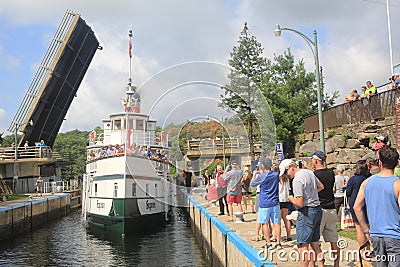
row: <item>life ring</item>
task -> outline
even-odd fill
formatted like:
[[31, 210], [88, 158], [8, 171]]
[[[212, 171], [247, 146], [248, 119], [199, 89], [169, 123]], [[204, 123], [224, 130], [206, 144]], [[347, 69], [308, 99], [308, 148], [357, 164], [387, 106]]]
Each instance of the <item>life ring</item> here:
[[94, 141], [92, 142], [96, 141], [96, 137], [97, 137], [95, 129], [94, 131], [93, 129], [91, 133], [90, 134], [90, 138], [89, 136], [90, 141]]

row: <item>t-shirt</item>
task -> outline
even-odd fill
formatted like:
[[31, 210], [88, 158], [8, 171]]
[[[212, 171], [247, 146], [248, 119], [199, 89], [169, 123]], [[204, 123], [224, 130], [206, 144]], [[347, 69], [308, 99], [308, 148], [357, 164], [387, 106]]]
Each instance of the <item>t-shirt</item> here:
[[217, 172], [216, 177], [216, 187], [219, 188], [226, 188], [227, 186], [227, 182], [223, 179], [222, 175], [223, 177], [222, 173], [223, 174], [222, 172]]
[[305, 169], [300, 169], [295, 175], [293, 181], [293, 189], [294, 197], [303, 197], [303, 207], [307, 206], [310, 207], [316, 207], [320, 205], [320, 202], [318, 196], [317, 182], [318, 180], [312, 171]]
[[226, 173], [223, 178], [226, 181], [228, 181], [227, 193], [231, 195], [237, 195], [241, 194], [242, 190], [241, 183], [242, 176], [243, 174], [241, 170], [239, 169], [232, 169], [232, 170]]
[[330, 169], [325, 168], [323, 169], [319, 169], [314, 171], [315, 176], [317, 177], [320, 182], [324, 185], [324, 189], [319, 192], [318, 193], [319, 198], [321, 207], [324, 209], [335, 209], [334, 198], [333, 189], [335, 182], [335, 177], [334, 172]]
[[279, 202], [286, 202], [290, 201], [288, 199], [290, 188], [290, 183], [288, 182], [286, 183], [279, 183]]
[[371, 86], [371, 87], [366, 90], [366, 91], [368, 95], [371, 94], [376, 94], [377, 92], [377, 90], [375, 86]]
[[273, 207], [279, 205], [279, 173], [277, 172], [265, 172], [256, 176], [256, 177], [253, 181], [252, 179], [251, 185], [254, 186], [260, 185], [260, 202], [259, 207], [262, 208], [266, 208]]
[[400, 78], [398, 78], [394, 81], [394, 85], [395, 89], [399, 88], [400, 82]]
[[334, 197], [343, 197], [344, 195], [344, 190], [342, 182], [343, 178], [345, 181], [345, 187], [349, 178], [348, 176], [344, 176], [338, 175], [336, 176], [335, 177], [335, 183], [336, 191], [335, 189]]

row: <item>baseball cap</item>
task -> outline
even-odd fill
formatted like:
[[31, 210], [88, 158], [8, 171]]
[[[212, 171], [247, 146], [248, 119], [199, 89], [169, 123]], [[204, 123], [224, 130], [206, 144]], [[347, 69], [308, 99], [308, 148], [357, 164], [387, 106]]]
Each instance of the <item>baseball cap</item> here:
[[285, 159], [280, 163], [279, 168], [280, 172], [279, 175], [281, 176], [285, 173], [286, 169], [290, 166], [289, 165], [293, 163], [294, 162], [290, 159]]
[[259, 161], [262, 165], [263, 164], [266, 169], [271, 169], [272, 165], [272, 163], [270, 159], [266, 158], [262, 157], [264, 158], [260, 158]]
[[321, 161], [325, 161], [326, 158], [325, 153], [319, 150], [317, 150], [308, 158], [313, 158]]

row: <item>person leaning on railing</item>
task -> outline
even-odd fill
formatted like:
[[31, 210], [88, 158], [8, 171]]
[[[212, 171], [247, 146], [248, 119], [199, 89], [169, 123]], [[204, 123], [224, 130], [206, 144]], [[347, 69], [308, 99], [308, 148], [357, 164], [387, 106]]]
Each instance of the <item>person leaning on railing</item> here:
[[360, 95], [358, 94], [357, 90], [353, 89], [355, 90], [352, 90], [348, 96], [346, 96], [346, 102], [356, 101], [356, 100], [360, 99]]
[[385, 88], [388, 90], [394, 89], [398, 89], [400, 85], [400, 77], [398, 73], [394, 73], [393, 76], [390, 77], [389, 80], [391, 83], [390, 87], [389, 85]]

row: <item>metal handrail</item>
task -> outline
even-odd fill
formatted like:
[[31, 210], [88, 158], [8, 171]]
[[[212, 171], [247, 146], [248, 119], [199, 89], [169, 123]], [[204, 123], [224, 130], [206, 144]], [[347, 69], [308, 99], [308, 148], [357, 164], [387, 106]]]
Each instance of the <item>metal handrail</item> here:
[[[53, 153], [51, 148], [47, 146], [41, 147], [34, 146], [31, 146], [27, 147], [18, 147], [17, 150], [18, 159], [37, 158], [51, 158], [53, 157]], [[15, 147], [3, 147], [5, 148], [0, 148], [0, 160], [14, 160], [15, 158]]]
[[[388, 90], [372, 96], [369, 99], [365, 98], [358, 100], [341, 104], [327, 109], [323, 111], [323, 117], [325, 130], [334, 127], [351, 124], [369, 122], [387, 117], [394, 116], [395, 108], [395, 97], [398, 90]], [[318, 115], [314, 114], [304, 119], [305, 132], [317, 132], [319, 128], [318, 121]]]

